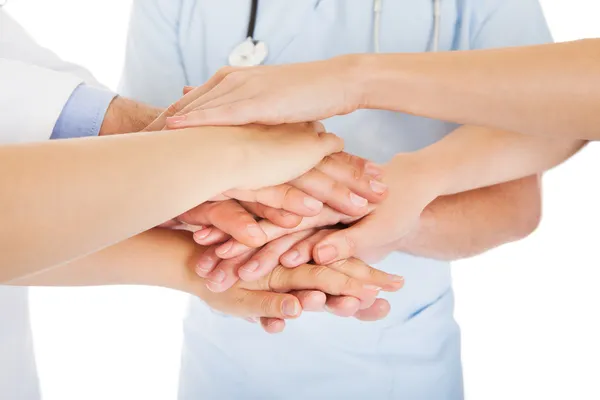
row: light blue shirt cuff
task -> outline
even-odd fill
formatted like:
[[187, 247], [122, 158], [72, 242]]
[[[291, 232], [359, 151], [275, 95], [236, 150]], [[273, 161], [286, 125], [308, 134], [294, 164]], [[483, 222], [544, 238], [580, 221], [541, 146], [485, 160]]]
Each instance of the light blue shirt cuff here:
[[74, 90], [59, 117], [52, 132], [51, 139], [62, 139], [86, 137], [98, 135], [108, 108], [116, 94], [106, 90], [93, 87], [85, 84], [82, 84]]

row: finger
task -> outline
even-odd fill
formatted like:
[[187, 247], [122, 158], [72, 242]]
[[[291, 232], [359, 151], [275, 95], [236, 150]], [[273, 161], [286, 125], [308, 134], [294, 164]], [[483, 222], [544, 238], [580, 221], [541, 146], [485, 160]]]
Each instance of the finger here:
[[384, 299], [376, 299], [373, 305], [366, 309], [362, 310], [358, 310], [354, 315], [354, 317], [362, 321], [375, 321], [380, 320], [386, 317], [391, 312], [391, 307], [388, 301]]
[[205, 246], [209, 246], [222, 243], [230, 239], [232, 237], [219, 229], [215, 227], [206, 227], [201, 229], [194, 232], [193, 237], [194, 241], [199, 244]]
[[262, 317], [260, 320], [261, 326], [265, 332], [272, 334], [276, 334], [282, 332], [285, 327], [285, 321], [281, 319], [273, 318], [268, 318]]
[[207, 281], [206, 285], [209, 290], [216, 293], [220, 293], [225, 291], [232, 287], [239, 279], [238, 271], [257, 250], [255, 249], [234, 258], [226, 260], [221, 260], [215, 267], [211, 273], [207, 275], [206, 279]]
[[373, 203], [379, 203], [385, 199], [388, 193], [388, 186], [378, 179], [366, 174], [365, 169], [367, 161], [361, 158], [343, 152], [337, 153], [325, 158], [321, 163], [316, 166], [316, 169], [320, 171], [335, 181], [344, 186], [352, 193]]
[[304, 311], [320, 312], [324, 311], [327, 297], [323, 292], [311, 290], [303, 290], [299, 291], [293, 291], [289, 293], [292, 294], [299, 300], [303, 310]]
[[239, 202], [244, 208], [258, 217], [263, 218], [280, 227], [289, 229], [297, 227], [302, 222], [302, 217], [291, 212], [267, 206], [254, 202]]
[[320, 242], [325, 237], [335, 230], [320, 230], [311, 236], [295, 244], [280, 257], [280, 262], [284, 267], [292, 268], [302, 264], [306, 264], [312, 260], [312, 252], [316, 244]]
[[205, 279], [212, 271], [221, 260], [215, 253], [216, 246], [212, 246], [207, 248], [200, 256], [196, 262], [195, 271], [197, 275]]
[[330, 155], [331, 158], [342, 163], [351, 165], [355, 169], [362, 172], [367, 175], [371, 177], [381, 181], [384, 176], [384, 170], [381, 166], [363, 158], [350, 154], [346, 152], [340, 152]]
[[353, 297], [347, 296], [328, 296], [325, 308], [327, 311], [337, 316], [344, 317], [350, 317], [356, 314], [359, 310], [361, 303], [359, 299]]
[[[267, 239], [266, 235], [255, 220], [254, 217], [235, 200], [227, 200], [222, 202], [204, 203], [181, 215], [178, 220], [190, 224], [208, 226], [214, 226], [249, 247], [258, 247], [263, 245]], [[207, 234], [206, 238], [210, 232], [204, 231], [195, 235], [196, 238], [201, 239], [203, 234]]]
[[301, 316], [302, 309], [299, 300], [291, 294], [265, 291], [239, 290], [231, 307], [222, 311], [235, 315], [249, 317], [261, 317], [285, 319], [292, 319]]
[[[324, 207], [322, 212], [318, 215], [314, 217], [304, 217], [299, 225], [294, 228], [288, 229], [280, 227], [266, 220], [259, 221], [259, 225], [263, 231], [267, 236], [267, 242], [269, 242], [289, 234], [316, 227], [329, 226], [339, 223], [345, 216], [332, 210], [330, 207]], [[223, 258], [231, 258], [241, 254], [249, 250], [249, 247], [234, 240], [231, 240], [220, 246], [224, 247], [219, 252], [219, 256]]]
[[342, 151], [344, 147], [344, 141], [339, 137], [331, 133], [325, 132], [318, 132], [319, 140], [321, 144], [323, 152], [323, 157], [325, 157], [332, 154], [337, 153]]
[[258, 279], [272, 271], [275, 267], [279, 265], [279, 260], [282, 254], [289, 250], [293, 245], [315, 233], [315, 230], [307, 230], [287, 235], [282, 237], [268, 243], [245, 262], [239, 270], [239, 277], [245, 281], [253, 281]]
[[160, 130], [164, 128], [168, 119], [177, 115], [195, 100], [214, 88], [225, 76], [233, 70], [230, 66], [222, 68], [203, 85], [187, 90], [188, 87], [184, 87], [184, 96], [176, 102], [170, 105], [146, 130]]
[[229, 103], [209, 108], [199, 108], [189, 111], [187, 114], [166, 119], [167, 126], [172, 129], [176, 129], [197, 126], [204, 126], [245, 125], [253, 123], [258, 123], [268, 125], [277, 125], [277, 123], [256, 116], [256, 109], [263, 106], [259, 101], [246, 99], [236, 101], [234, 95], [223, 99]]
[[386, 243], [390, 238], [384, 236], [385, 230], [378, 224], [372, 213], [348, 228], [334, 232], [325, 238], [315, 246], [313, 253], [313, 259], [319, 264], [325, 265], [356, 256], [363, 249], [367, 249], [377, 247], [382, 243]]
[[332, 208], [345, 214], [354, 216], [366, 214], [368, 207], [368, 200], [352, 192], [345, 184], [340, 182], [317, 169], [313, 169], [296, 179], [290, 182], [290, 185], [303, 192], [328, 205]]
[[328, 267], [343, 274], [363, 282], [376, 290], [395, 291], [399, 290], [404, 284], [404, 278], [397, 275], [387, 273], [372, 267], [360, 260], [355, 258], [351, 258], [328, 264]]
[[227, 196], [238, 200], [256, 202], [276, 209], [280, 209], [288, 211], [298, 215], [307, 217], [316, 215], [323, 209], [323, 203], [290, 184], [283, 184], [275, 186], [268, 187], [252, 191], [240, 190], [231, 190], [226, 192]]
[[183, 91], [183, 95], [186, 95], [187, 94], [196, 88], [197, 87], [191, 86], [186, 86], [188, 85], [184, 86]]
[[280, 292], [288, 292], [294, 290], [307, 290], [305, 289], [317, 290], [332, 295], [339, 295], [352, 296], [360, 299], [369, 297], [378, 292], [371, 287], [351, 277], [345, 275], [325, 266], [313, 265], [305, 264], [292, 269], [277, 266], [268, 276], [256, 282], [246, 283], [247, 285], [258, 284], [260, 289], [264, 290], [268, 289]]

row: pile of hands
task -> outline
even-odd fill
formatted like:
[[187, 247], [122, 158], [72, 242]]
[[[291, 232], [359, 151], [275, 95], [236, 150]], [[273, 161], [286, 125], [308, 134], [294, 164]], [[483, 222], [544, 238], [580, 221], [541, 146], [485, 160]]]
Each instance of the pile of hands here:
[[[225, 68], [203, 86], [184, 89], [184, 97], [167, 109], [147, 130], [186, 128], [204, 125], [246, 125], [231, 142], [232, 146], [243, 147], [236, 173], [239, 180], [231, 189], [162, 225], [166, 228], [191, 230], [195, 241], [205, 249], [194, 263], [196, 272], [210, 290], [203, 300], [213, 309], [260, 323], [268, 333], [277, 333], [285, 329], [285, 319], [298, 318], [302, 311], [326, 311], [341, 317], [354, 317], [364, 321], [376, 321], [388, 315], [391, 304], [378, 297], [380, 291], [394, 292], [404, 287], [403, 277], [381, 271], [370, 266], [398, 249], [400, 243], [419, 229], [420, 217], [426, 206], [437, 197], [435, 179], [428, 179], [426, 170], [416, 155], [400, 154], [385, 165], [379, 165], [342, 151], [343, 141], [326, 132], [322, 124], [313, 121], [349, 111], [330, 109], [324, 115], [305, 110], [288, 116], [271, 110], [282, 110], [283, 93], [277, 95], [252, 89], [261, 85], [260, 79], [277, 79], [282, 66], [239, 69]], [[291, 98], [289, 106], [298, 110], [298, 104]], [[254, 118], [248, 118], [247, 109], [254, 109]], [[327, 105], [316, 104], [314, 109], [327, 109]], [[268, 74], [262, 74], [263, 69], [276, 68]], [[205, 110], [218, 111], [211, 116]]]

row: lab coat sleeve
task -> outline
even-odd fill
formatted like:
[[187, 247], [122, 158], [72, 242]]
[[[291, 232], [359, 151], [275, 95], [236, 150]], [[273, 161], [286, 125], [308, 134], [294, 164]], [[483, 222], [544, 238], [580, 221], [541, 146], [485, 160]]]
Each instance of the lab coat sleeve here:
[[182, 96], [183, 87], [187, 82], [179, 42], [179, 24], [181, 8], [181, 0], [134, 0], [129, 27], [124, 71], [119, 88], [119, 93], [127, 97], [150, 104], [157, 107], [165, 107], [174, 102]]
[[89, 85], [100, 88], [104, 88], [89, 71], [82, 67], [65, 61], [48, 49], [41, 46], [29, 35], [25, 29], [4, 10], [0, 7], [0, 58], [19, 60], [25, 63], [36, 65], [42, 67], [59, 72], [71, 74], [76, 76], [82, 81]]
[[82, 79], [74, 75], [56, 71], [19, 61], [0, 58], [0, 91], [0, 144], [8, 143], [41, 141], [49, 139], [56, 123], [64, 107], [74, 90], [82, 83]]
[[471, 49], [477, 49], [533, 45], [551, 43], [553, 39], [546, 21], [539, 0], [472, 0], [474, 11], [471, 42]]

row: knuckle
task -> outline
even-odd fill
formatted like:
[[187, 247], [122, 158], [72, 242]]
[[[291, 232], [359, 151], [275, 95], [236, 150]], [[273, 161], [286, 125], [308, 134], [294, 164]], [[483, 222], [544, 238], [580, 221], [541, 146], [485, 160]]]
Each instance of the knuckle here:
[[334, 162], [334, 160], [331, 156], [327, 156], [321, 160], [320, 167], [325, 169], [331, 167]]
[[362, 180], [364, 175], [363, 174], [362, 170], [352, 167], [351, 171], [352, 179], [353, 181], [358, 182]]
[[224, 66], [220, 68], [219, 68], [216, 73], [215, 76], [222, 79], [231, 73], [235, 70], [233, 67], [229, 66]]
[[181, 108], [179, 102], [176, 102], [169, 105], [166, 110], [165, 113], [166, 116], [172, 116], [177, 115]]
[[282, 206], [288, 202], [291, 202], [291, 200], [295, 191], [293, 187], [290, 185], [283, 185], [279, 191], [279, 194], [281, 201]]
[[244, 73], [240, 71], [230, 71], [228, 74], [223, 77], [222, 82], [223, 84], [228, 85], [236, 85], [244, 81]]
[[351, 255], [355, 254], [357, 248], [357, 244], [353, 237], [350, 235], [346, 233], [345, 235], [344, 233], [344, 239], [348, 250]]
[[285, 286], [285, 275], [286, 271], [281, 266], [277, 266], [271, 270], [268, 275], [268, 279], [266, 280], [267, 284], [267, 290], [278, 291], [282, 290]]
[[266, 294], [261, 298], [260, 303], [260, 309], [262, 313], [262, 316], [268, 316], [273, 314], [276, 309], [276, 298], [274, 295], [270, 294]]

